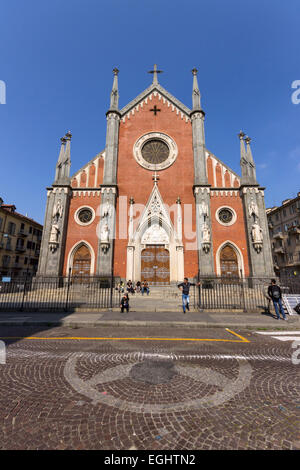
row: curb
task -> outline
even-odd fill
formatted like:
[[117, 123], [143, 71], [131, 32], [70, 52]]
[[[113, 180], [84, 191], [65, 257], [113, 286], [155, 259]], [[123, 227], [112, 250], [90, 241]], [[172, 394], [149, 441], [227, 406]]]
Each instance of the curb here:
[[[249, 329], [272, 328], [272, 325], [268, 324], [269, 325], [258, 323], [251, 324], [229, 323], [194, 322], [174, 321], [170, 322], [150, 321], [128, 321], [124, 320], [106, 321], [91, 321], [93, 322], [85, 321], [43, 321], [39, 320], [35, 321], [28, 321], [1, 321], [0, 326], [40, 326], [55, 327], [60, 326], [78, 328], [87, 327], [156, 327], [160, 326], [169, 327], [175, 327], [195, 328], [199, 327], [210, 328], [238, 328]], [[299, 331], [300, 325], [294, 326], [290, 323], [285, 326], [276, 327], [276, 329], [285, 330], [287, 329], [292, 330]]]

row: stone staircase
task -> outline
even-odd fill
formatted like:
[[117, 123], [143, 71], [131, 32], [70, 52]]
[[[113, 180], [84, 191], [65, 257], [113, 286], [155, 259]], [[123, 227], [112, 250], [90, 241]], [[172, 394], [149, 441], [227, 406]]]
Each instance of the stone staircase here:
[[[150, 286], [150, 293], [148, 297], [146, 293], [143, 296], [141, 293], [129, 294], [130, 304], [130, 311], [141, 312], [175, 312], [182, 311], [182, 301], [181, 292], [176, 285], [173, 286], [165, 286], [161, 287], [155, 286]], [[197, 310], [194, 306], [193, 292], [191, 288], [190, 303], [190, 312], [196, 312]]]

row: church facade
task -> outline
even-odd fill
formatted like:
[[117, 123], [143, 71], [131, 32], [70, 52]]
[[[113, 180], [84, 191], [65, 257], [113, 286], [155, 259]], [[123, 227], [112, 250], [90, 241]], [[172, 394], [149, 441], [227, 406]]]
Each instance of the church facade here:
[[202, 108], [196, 69], [193, 69], [192, 108], [188, 108], [158, 83], [158, 69], [154, 65], [152, 85], [124, 107], [119, 110], [118, 69], [113, 70], [113, 84], [107, 116], [106, 147], [71, 177], [71, 132], [67, 133], [61, 140], [61, 146], [53, 185], [47, 189], [47, 202], [38, 276], [81, 276], [94, 275], [105, 278], [112, 277], [135, 281], [146, 279], [152, 285], [163, 285], [182, 280], [184, 276], [192, 279], [199, 274], [205, 276], [250, 276], [265, 277], [274, 275], [264, 199], [264, 189], [257, 183], [255, 165], [250, 146], [250, 140], [243, 132], [239, 133], [241, 176], [235, 173], [206, 147], [204, 130], [205, 114]]

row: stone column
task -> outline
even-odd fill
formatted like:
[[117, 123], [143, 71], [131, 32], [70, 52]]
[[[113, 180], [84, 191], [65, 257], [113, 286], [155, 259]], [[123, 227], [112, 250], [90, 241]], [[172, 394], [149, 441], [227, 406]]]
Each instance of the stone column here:
[[108, 186], [104, 187], [102, 184], [101, 189], [100, 219], [97, 231], [98, 239], [98, 245], [97, 264], [96, 273], [102, 277], [109, 278], [111, 277], [113, 270], [113, 258], [115, 234], [116, 214], [116, 210], [117, 188], [114, 186]]
[[63, 275], [63, 264], [64, 260], [68, 218], [70, 201], [72, 190], [70, 186], [53, 186], [52, 188], [48, 188], [46, 212], [43, 231], [37, 276], [44, 276], [55, 277]]
[[178, 197], [176, 202], [177, 206], [177, 242], [176, 246], [177, 266], [177, 281], [182, 281], [184, 277], [184, 248], [182, 238], [182, 214], [181, 201], [179, 197]]
[[269, 235], [264, 199], [264, 188], [260, 188], [257, 184], [257, 186], [241, 186], [241, 196], [243, 201], [244, 213], [248, 243], [248, 252], [250, 268], [250, 275], [254, 277], [273, 277], [274, 273], [272, 256]]
[[210, 187], [196, 186], [198, 187], [194, 187], [194, 192], [196, 204], [196, 221], [197, 243], [199, 270], [199, 275], [210, 276], [214, 275], [214, 263], [213, 252], [211, 219], [210, 198]]

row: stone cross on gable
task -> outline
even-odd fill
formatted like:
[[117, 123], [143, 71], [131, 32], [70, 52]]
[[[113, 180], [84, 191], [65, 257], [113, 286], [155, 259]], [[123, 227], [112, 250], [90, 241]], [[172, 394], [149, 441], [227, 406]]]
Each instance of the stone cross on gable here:
[[163, 71], [159, 70], [157, 70], [157, 66], [158, 65], [154, 64], [154, 69], [148, 72], [149, 73], [153, 74], [153, 84], [158, 84], [157, 74], [159, 73], [163, 73]]

